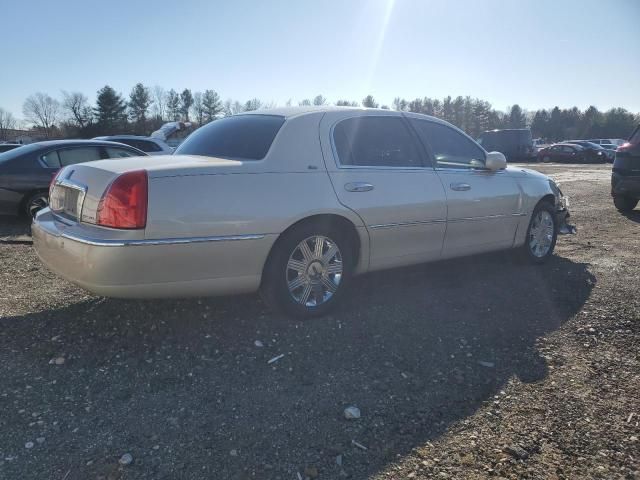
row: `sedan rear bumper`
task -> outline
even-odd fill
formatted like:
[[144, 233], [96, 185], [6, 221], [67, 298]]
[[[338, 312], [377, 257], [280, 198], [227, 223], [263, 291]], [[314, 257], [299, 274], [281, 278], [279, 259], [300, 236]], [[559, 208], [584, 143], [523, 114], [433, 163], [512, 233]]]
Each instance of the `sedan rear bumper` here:
[[255, 291], [259, 286], [263, 267], [276, 235], [257, 235], [141, 240], [102, 240], [84, 236], [56, 219], [48, 209], [37, 216], [32, 226], [33, 243], [39, 257], [51, 270], [70, 281], [98, 295], [125, 298], [159, 298], [222, 295]]

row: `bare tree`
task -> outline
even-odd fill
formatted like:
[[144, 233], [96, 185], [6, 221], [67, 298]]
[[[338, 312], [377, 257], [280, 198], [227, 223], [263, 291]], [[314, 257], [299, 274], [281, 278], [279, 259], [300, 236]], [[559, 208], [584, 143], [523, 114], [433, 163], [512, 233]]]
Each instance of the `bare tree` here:
[[63, 99], [62, 104], [62, 108], [68, 115], [71, 121], [76, 124], [76, 126], [82, 129], [90, 123], [93, 115], [92, 109], [88, 103], [88, 98], [80, 92], [70, 92], [62, 91]]
[[153, 87], [152, 98], [153, 96], [152, 110], [153, 116], [158, 119], [162, 120], [165, 118], [166, 108], [166, 92], [164, 88], [157, 85]]
[[202, 92], [194, 92], [193, 97], [192, 114], [194, 119], [200, 126], [203, 125], [204, 119], [204, 114], [203, 97]]
[[10, 112], [3, 110], [5, 109], [0, 108], [0, 140], [8, 140], [8, 131], [16, 128], [16, 122], [15, 118]]
[[48, 138], [59, 117], [60, 111], [60, 106], [59, 102], [48, 95], [40, 92], [27, 97], [23, 105], [23, 114], [28, 121], [41, 128], [45, 131], [45, 134]]
[[225, 116], [230, 116], [244, 111], [244, 106], [238, 101], [232, 101], [231, 99], [227, 99], [224, 103], [223, 110]]

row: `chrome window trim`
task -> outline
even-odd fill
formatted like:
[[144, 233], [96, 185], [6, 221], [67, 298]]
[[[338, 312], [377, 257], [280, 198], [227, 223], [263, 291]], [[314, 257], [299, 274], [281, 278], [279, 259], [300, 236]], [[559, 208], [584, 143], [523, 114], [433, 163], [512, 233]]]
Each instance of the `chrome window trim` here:
[[331, 148], [334, 159], [334, 163], [339, 170], [368, 170], [391, 171], [434, 171], [433, 165], [424, 165], [425, 160], [429, 160], [427, 152], [420, 148], [419, 138], [415, 136], [414, 132], [405, 125], [410, 135], [414, 140], [415, 145], [419, 153], [421, 153], [421, 162], [424, 164], [420, 167], [411, 167], [403, 166], [399, 167], [389, 166], [375, 166], [353, 165], [343, 165], [340, 160], [334, 140], [334, 129], [341, 122], [355, 118], [398, 118], [403, 121], [403, 115], [383, 114], [356, 114], [336, 120], [331, 126], [329, 132]]

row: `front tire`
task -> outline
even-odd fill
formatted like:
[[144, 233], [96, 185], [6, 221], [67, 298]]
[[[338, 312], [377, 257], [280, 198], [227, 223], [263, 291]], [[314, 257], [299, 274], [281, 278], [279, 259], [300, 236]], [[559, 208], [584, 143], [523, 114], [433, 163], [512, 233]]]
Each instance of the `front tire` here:
[[613, 196], [614, 205], [619, 211], [624, 213], [632, 211], [638, 203], [638, 199], [632, 199], [634, 198], [618, 195]]
[[269, 306], [290, 316], [307, 318], [325, 315], [338, 304], [348, 287], [352, 276], [355, 260], [354, 249], [345, 233], [332, 225], [308, 224], [297, 227], [278, 240], [265, 268], [261, 291], [262, 297]]
[[542, 157], [542, 162], [545, 163], [550, 163], [551, 161], [551, 157], [546, 155]]
[[532, 215], [527, 231], [525, 242], [522, 248], [523, 256], [529, 261], [536, 264], [541, 264], [545, 262], [552, 256], [555, 246], [557, 238], [557, 226], [554, 206], [544, 200], [536, 206]]

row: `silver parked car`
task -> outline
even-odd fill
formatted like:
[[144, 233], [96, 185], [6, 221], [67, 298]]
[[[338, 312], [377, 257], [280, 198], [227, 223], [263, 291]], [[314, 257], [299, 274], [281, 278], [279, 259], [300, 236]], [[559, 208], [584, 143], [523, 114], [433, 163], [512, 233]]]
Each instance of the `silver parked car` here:
[[328, 107], [267, 110], [242, 114], [209, 123], [192, 134], [172, 156], [91, 162], [63, 169], [52, 183], [50, 207], [39, 214], [32, 225], [34, 244], [43, 262], [65, 278], [99, 295], [134, 298], [195, 296], [261, 291], [269, 303], [292, 315], [308, 316], [324, 314], [343, 297], [353, 276], [370, 271], [515, 247], [530, 261], [541, 263], [552, 255], [558, 232], [567, 232], [565, 199], [556, 184], [545, 175], [522, 168], [508, 168], [501, 152], [486, 153], [473, 139], [448, 123], [423, 115], [385, 110]]
[[112, 135], [108, 136], [95, 137], [94, 140], [102, 140], [123, 143], [138, 149], [150, 155], [171, 155], [175, 149], [168, 145], [164, 140], [159, 138], [133, 135]]

